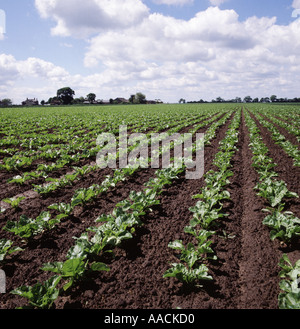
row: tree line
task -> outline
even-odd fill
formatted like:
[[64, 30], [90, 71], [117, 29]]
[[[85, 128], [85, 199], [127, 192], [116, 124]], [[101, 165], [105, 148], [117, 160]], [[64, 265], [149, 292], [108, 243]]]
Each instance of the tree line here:
[[[224, 99], [221, 97], [216, 97], [218, 98], [212, 100], [211, 103], [275, 103], [296, 102], [300, 102], [300, 98], [294, 97], [296, 98], [279, 98], [275, 95], [273, 95], [269, 97], [264, 97], [260, 98], [256, 97], [257, 98], [252, 98], [251, 96], [247, 96], [242, 99], [241, 97], [237, 97], [233, 99], [227, 99], [229, 100]], [[187, 103], [209, 103], [201, 99], [198, 101], [190, 101]], [[185, 100], [181, 98], [178, 103], [183, 103], [187, 102]]]
[[[42, 100], [40, 104], [43, 105], [61, 105], [84, 104], [120, 104], [124, 103], [131, 104], [144, 104], [152, 102], [155, 103], [162, 103], [162, 101], [158, 99], [154, 101], [147, 101], [146, 97], [143, 93], [139, 92], [135, 94], [130, 95], [129, 99], [120, 98], [114, 99], [111, 98], [107, 101], [100, 100], [96, 100], [96, 93], [90, 93], [85, 97], [74, 98], [75, 92], [72, 88], [68, 87], [64, 87], [57, 90], [56, 96], [49, 98], [47, 102]], [[275, 95], [269, 96], [271, 97], [254, 98], [247, 96], [242, 99], [241, 97], [237, 97], [233, 99], [225, 99], [221, 97], [217, 97], [216, 99], [212, 99], [211, 102], [205, 101], [202, 98], [198, 101], [187, 101], [183, 98], [179, 99], [179, 103], [247, 103], [296, 103], [296, 102], [300, 103], [300, 98], [279, 98]], [[0, 107], [9, 107], [13, 105], [12, 100], [8, 98], [3, 98], [5, 99], [0, 100]], [[21, 105], [28, 105], [25, 100]], [[38, 100], [36, 103], [31, 105], [38, 105]]]
[[[74, 98], [75, 91], [69, 87], [65, 87], [58, 90], [56, 96], [49, 98], [47, 103], [43, 101], [40, 103], [43, 105], [47, 104], [56, 105], [61, 105], [82, 104], [86, 103], [93, 104], [102, 104], [105, 102], [102, 100], [96, 101], [96, 93], [90, 93], [85, 97]], [[147, 104], [146, 96], [139, 92], [134, 95], [131, 95], [129, 99], [120, 98], [114, 99], [110, 98], [108, 102], [110, 104], [130, 103], [135, 104]]]
[[[75, 92], [72, 88], [68, 87], [64, 87], [57, 90], [57, 92], [55, 96], [49, 98], [48, 101], [43, 100], [39, 103], [42, 105], [61, 105], [84, 104], [102, 104], [106, 103], [111, 104], [120, 104], [124, 103], [139, 104], [145, 104], [148, 102], [145, 95], [143, 93], [139, 92], [135, 94], [130, 95], [129, 99], [122, 98], [118, 98], [114, 99], [111, 98], [107, 101], [100, 100], [96, 100], [96, 93], [90, 93], [84, 97], [75, 98]], [[0, 107], [9, 107], [13, 105], [12, 99], [6, 98], [1, 100], [0, 101]], [[27, 100], [23, 101], [21, 105], [26, 106], [30, 106], [39, 105], [38, 99], [31, 100], [27, 98]], [[154, 101], [157, 103], [162, 102], [159, 100]]]

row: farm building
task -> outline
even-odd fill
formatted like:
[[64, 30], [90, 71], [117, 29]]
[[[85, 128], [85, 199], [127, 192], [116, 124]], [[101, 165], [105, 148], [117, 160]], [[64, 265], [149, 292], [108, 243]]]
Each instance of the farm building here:
[[22, 102], [22, 105], [25, 106], [32, 106], [39, 105], [38, 99], [29, 99], [27, 98], [26, 100]]

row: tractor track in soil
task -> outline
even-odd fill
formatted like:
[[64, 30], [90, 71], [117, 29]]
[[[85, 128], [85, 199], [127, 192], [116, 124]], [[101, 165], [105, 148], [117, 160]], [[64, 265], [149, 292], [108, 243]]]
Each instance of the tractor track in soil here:
[[[258, 181], [258, 175], [252, 166], [252, 153], [249, 147], [250, 140], [249, 136], [249, 132], [246, 126], [243, 113], [242, 122], [241, 143], [238, 147], [237, 161], [233, 171], [238, 174], [235, 177], [236, 183], [240, 182], [241, 186], [240, 196], [241, 208], [241, 217], [236, 219], [240, 222], [240, 248], [238, 264], [238, 278], [237, 283], [240, 292], [237, 297], [236, 307], [240, 309], [277, 309], [277, 298], [279, 291], [279, 280], [278, 276], [279, 270], [278, 264], [281, 254], [278, 250], [278, 241], [271, 241], [269, 234], [269, 230], [262, 222], [265, 215], [261, 210], [265, 207], [264, 202], [256, 194], [254, 188]], [[239, 249], [234, 247], [233, 251], [237, 251]], [[234, 215], [238, 215], [237, 211]]]

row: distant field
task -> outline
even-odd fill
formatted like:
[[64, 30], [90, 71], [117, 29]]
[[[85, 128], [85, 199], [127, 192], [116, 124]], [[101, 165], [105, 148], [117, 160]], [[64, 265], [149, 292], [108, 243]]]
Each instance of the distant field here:
[[[0, 207], [0, 268], [6, 275], [6, 293], [0, 295], [0, 309], [9, 309], [29, 306], [34, 308], [139, 309], [172, 309], [177, 307], [195, 309], [226, 309], [257, 308], [261, 309], [300, 308], [299, 282], [300, 272], [300, 200], [300, 104], [163, 104], [130, 106], [45, 107], [0, 109]], [[100, 169], [96, 163], [96, 157], [101, 148], [96, 142], [98, 136], [105, 132], [119, 137], [119, 126], [127, 126], [128, 134], [141, 133], [148, 137], [155, 133], [204, 133], [204, 176], [200, 179], [185, 179], [186, 168], [140, 168]], [[194, 141], [193, 151], [198, 150]]]

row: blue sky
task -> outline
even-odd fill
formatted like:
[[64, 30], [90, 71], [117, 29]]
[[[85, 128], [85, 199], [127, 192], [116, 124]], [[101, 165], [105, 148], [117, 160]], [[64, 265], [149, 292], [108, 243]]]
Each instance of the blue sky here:
[[224, 98], [243, 97], [249, 94], [254, 97], [269, 96], [274, 93], [281, 97], [299, 97], [298, 91], [300, 71], [300, 26], [299, 17], [292, 17], [293, 10], [300, 8], [300, 1], [296, 0], [146, 0], [87, 0], [83, 2], [78, 0], [0, 0], [0, 7], [6, 14], [6, 34], [0, 33], [0, 98], [10, 97], [17, 104], [27, 97], [37, 97], [41, 100], [54, 96], [58, 88], [68, 85], [74, 89], [78, 98], [94, 91], [101, 100], [120, 96], [128, 98], [130, 94], [140, 91], [144, 92], [148, 98], [159, 98], [167, 102], [175, 102], [182, 97], [188, 100], [211, 99], [220, 96]]

